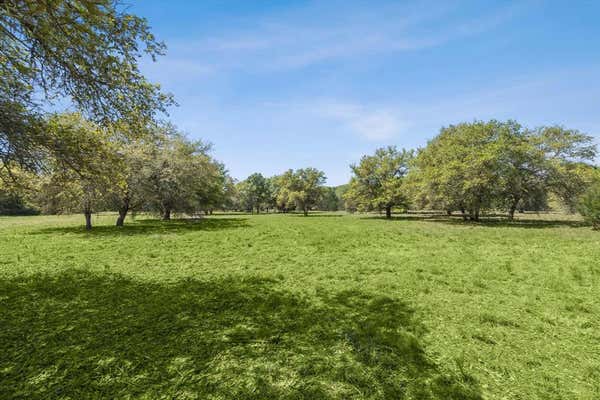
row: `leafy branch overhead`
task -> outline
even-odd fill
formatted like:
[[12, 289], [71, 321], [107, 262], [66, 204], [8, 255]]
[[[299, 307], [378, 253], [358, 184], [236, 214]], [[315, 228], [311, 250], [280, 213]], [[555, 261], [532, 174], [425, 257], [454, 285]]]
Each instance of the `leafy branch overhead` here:
[[0, 2], [0, 157], [4, 165], [13, 162], [30, 167], [35, 164], [36, 149], [46, 147], [49, 139], [45, 134], [42, 111], [55, 100], [70, 102], [89, 119], [104, 125], [125, 120], [131, 125], [141, 127], [153, 120], [173, 102], [172, 97], [162, 92], [158, 85], [148, 82], [139, 70], [138, 63], [144, 55], [154, 59], [165, 52], [165, 45], [155, 39], [145, 19], [126, 12], [117, 0], [63, 0], [59, 1], [8, 0]]

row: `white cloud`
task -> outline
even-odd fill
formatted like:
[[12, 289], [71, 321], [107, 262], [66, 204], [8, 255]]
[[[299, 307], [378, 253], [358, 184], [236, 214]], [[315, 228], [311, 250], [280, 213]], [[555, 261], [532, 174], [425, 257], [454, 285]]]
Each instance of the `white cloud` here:
[[373, 108], [355, 104], [328, 102], [320, 105], [316, 110], [320, 115], [336, 119], [352, 131], [360, 136], [369, 140], [378, 141], [387, 140], [395, 137], [403, 132], [410, 124], [399, 117], [398, 113], [390, 109], [380, 108]]
[[418, 50], [438, 46], [450, 41], [482, 33], [512, 18], [518, 11], [518, 7], [509, 5], [488, 14], [476, 16], [465, 20], [448, 20], [449, 6], [434, 6], [404, 7], [400, 6], [383, 8], [336, 10], [336, 19], [319, 17], [319, 9], [309, 9], [303, 14], [289, 18], [279, 15], [254, 22], [252, 27], [194, 41], [183, 41], [171, 44], [171, 49], [178, 54], [215, 65], [223, 69], [236, 68], [269, 70], [301, 68], [325, 61], [378, 54]]

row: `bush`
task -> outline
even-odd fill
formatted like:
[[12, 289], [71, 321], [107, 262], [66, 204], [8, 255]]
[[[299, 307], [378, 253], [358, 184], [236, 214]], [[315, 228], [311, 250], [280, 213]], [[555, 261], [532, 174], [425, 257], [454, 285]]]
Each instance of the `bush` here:
[[0, 190], [0, 215], [36, 215], [40, 213], [37, 210], [31, 207], [24, 201], [22, 197], [16, 194]]
[[584, 194], [581, 199], [579, 203], [579, 211], [586, 221], [592, 224], [593, 229], [600, 230], [600, 182], [597, 182], [589, 188]]

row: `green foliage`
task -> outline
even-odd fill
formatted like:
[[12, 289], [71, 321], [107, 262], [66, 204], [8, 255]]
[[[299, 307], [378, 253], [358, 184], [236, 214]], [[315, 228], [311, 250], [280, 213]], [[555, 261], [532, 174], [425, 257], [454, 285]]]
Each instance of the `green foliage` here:
[[578, 209], [585, 220], [592, 224], [593, 228], [600, 231], [600, 175], [597, 171], [595, 181], [580, 198]]
[[256, 210], [259, 214], [262, 207], [268, 207], [271, 197], [271, 186], [268, 180], [260, 173], [254, 173], [245, 180], [238, 184], [238, 190], [240, 197], [240, 201], [243, 208], [248, 211]]
[[84, 232], [78, 216], [0, 217], [0, 399], [94, 398], [303, 399], [568, 399], [594, 400], [600, 397], [597, 343], [600, 287], [599, 236], [571, 217], [519, 218], [512, 223], [487, 221], [468, 226], [456, 219], [401, 216], [392, 221], [330, 213], [304, 218], [281, 214], [254, 216], [214, 216], [197, 220], [156, 221], [141, 215], [121, 229], [114, 228], [114, 215], [96, 216], [94, 231]]
[[317, 205], [317, 209], [324, 211], [338, 211], [339, 209], [340, 200], [336, 193], [336, 188], [332, 187], [323, 187], [322, 189], [323, 193], [319, 202]]
[[11, 191], [2, 189], [0, 184], [0, 215], [34, 215], [39, 214], [39, 210], [29, 205], [21, 194]]
[[36, 202], [46, 213], [83, 212], [91, 229], [91, 213], [107, 209], [119, 211], [117, 225], [122, 226], [129, 211], [150, 210], [160, 213], [164, 219], [169, 219], [172, 212], [179, 212], [193, 214], [201, 210], [207, 211], [224, 205], [226, 192], [232, 184], [223, 165], [209, 156], [210, 146], [199, 141], [195, 142], [189, 141], [171, 125], [155, 125], [151, 135], [134, 140], [125, 140], [126, 135], [122, 136], [86, 120], [79, 114], [60, 114], [52, 117], [48, 122], [54, 145], [53, 156], [47, 159], [47, 164], [39, 175], [34, 190]]
[[523, 208], [527, 205], [537, 208], [544, 208], [549, 193], [557, 193], [565, 203], [573, 202], [586, 186], [586, 177], [592, 168], [585, 163], [594, 159], [595, 147], [591, 142], [591, 137], [560, 127], [546, 127], [531, 131], [524, 129], [514, 121], [501, 122], [493, 120], [488, 122], [463, 123], [443, 128], [438, 136], [429, 142], [427, 146], [419, 151], [408, 184], [418, 206], [450, 211], [459, 210], [477, 220], [482, 209], [507, 209], [511, 219], [517, 208]]
[[323, 195], [323, 186], [326, 180], [325, 173], [314, 168], [310, 167], [309, 168], [299, 169], [294, 171], [290, 169], [276, 179], [276, 184], [280, 187], [276, 190], [277, 196], [276, 201], [279, 208], [285, 210], [295, 208], [302, 211], [306, 217], [310, 209], [318, 204]]
[[336, 196], [338, 199], [338, 210], [341, 210], [352, 211], [352, 207], [347, 207], [345, 199], [345, 195], [346, 193], [349, 189], [349, 184], [343, 184], [345, 185], [340, 185], [334, 188]]
[[85, 119], [78, 113], [54, 114], [47, 122], [48, 137], [52, 138], [53, 153], [57, 157], [47, 158], [45, 167], [32, 188], [33, 194], [36, 203], [45, 212], [60, 212], [64, 213], [81, 212], [86, 216], [87, 229], [91, 229], [91, 213], [104, 209], [107, 197], [113, 188], [112, 181], [116, 176], [121, 167], [120, 161], [116, 156], [114, 143], [110, 141], [108, 132], [97, 125]]
[[164, 52], [164, 45], [156, 41], [144, 19], [126, 12], [119, 2], [112, 0], [62, 0], [46, 2], [31, 0], [9, 0], [0, 3], [0, 42], [2, 46], [2, 93], [12, 93], [14, 88], [45, 93], [47, 100], [57, 96], [67, 96], [81, 109], [102, 120], [119, 120], [132, 115], [151, 118], [157, 110], [162, 110], [168, 99], [159, 91], [157, 86], [149, 84], [139, 72], [137, 62], [145, 54], [154, 58]]
[[148, 83], [138, 69], [138, 61], [144, 54], [154, 58], [163, 53], [164, 45], [156, 41], [144, 19], [128, 13], [117, 0], [64, 0], [48, 1], [26, 0], [9, 0], [0, 2], [0, 132], [0, 160], [12, 169], [15, 163], [31, 169], [38, 168], [38, 152], [46, 150], [53, 145], [52, 137], [46, 135], [47, 130], [39, 110], [57, 98], [66, 98], [88, 117], [104, 125], [123, 120], [142, 128], [168, 105], [172, 103], [170, 97], [162, 93], [157, 85]]
[[219, 201], [225, 186], [224, 176], [225, 171], [222, 165], [214, 161], [209, 155], [210, 146], [200, 141], [190, 141], [178, 132], [174, 126], [167, 124], [156, 128], [154, 142], [147, 144], [147, 155], [141, 169], [137, 171], [145, 204], [152, 210], [160, 213], [165, 221], [170, 219], [172, 212], [177, 212], [193, 214], [197, 211], [211, 206]]
[[408, 172], [409, 163], [413, 157], [413, 152], [402, 149], [401, 152], [391, 145], [390, 147], [377, 149], [373, 156], [363, 156], [358, 165], [351, 165], [353, 175], [348, 188], [344, 196], [350, 209], [354, 207], [362, 211], [380, 210], [385, 209], [387, 218], [391, 217], [391, 208], [397, 206], [407, 207], [409, 198], [403, 185], [403, 179]]

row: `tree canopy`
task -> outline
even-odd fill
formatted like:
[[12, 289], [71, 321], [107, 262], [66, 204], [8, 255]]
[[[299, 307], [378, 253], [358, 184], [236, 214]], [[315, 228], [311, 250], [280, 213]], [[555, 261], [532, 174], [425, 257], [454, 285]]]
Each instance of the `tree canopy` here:
[[325, 173], [315, 168], [309, 167], [304, 169], [290, 170], [286, 171], [285, 173], [278, 177], [277, 182], [279, 186], [277, 197], [277, 203], [280, 208], [285, 209], [295, 208], [302, 211], [306, 216], [311, 209], [318, 204], [322, 197], [323, 193], [322, 189], [326, 180]]
[[391, 217], [392, 206], [408, 206], [408, 195], [403, 185], [403, 178], [407, 175], [410, 162], [413, 156], [413, 151], [399, 150], [393, 146], [377, 149], [373, 155], [363, 156], [358, 164], [350, 166], [353, 173], [348, 190], [344, 195], [346, 200], [362, 211], [377, 210], [385, 209], [387, 218]]
[[566, 202], [576, 199], [587, 178], [585, 173], [592, 168], [585, 162], [591, 162], [596, 152], [589, 136], [560, 127], [547, 127], [529, 131], [514, 121], [503, 122], [493, 120], [484, 122], [463, 123], [446, 127], [417, 154], [409, 181], [418, 206], [450, 211], [459, 210], [471, 219], [478, 221], [481, 209], [503, 208], [507, 210], [511, 219], [520, 203], [538, 203], [551, 192], [556, 193]]
[[267, 206], [271, 197], [271, 187], [269, 182], [261, 173], [254, 173], [249, 176], [243, 181], [238, 184], [238, 188], [240, 196], [240, 200], [244, 208], [251, 211], [254, 210], [259, 214], [262, 207]]
[[66, 0], [48, 1], [26, 0], [7, 0], [0, 2], [0, 162], [6, 175], [15, 163], [23, 167], [34, 168], [39, 166], [37, 151], [53, 147], [53, 138], [46, 135], [45, 119], [42, 114], [43, 110], [56, 99], [67, 99], [88, 118], [105, 126], [116, 121], [124, 121], [142, 128], [173, 102], [171, 96], [162, 93], [158, 85], [149, 83], [139, 71], [138, 62], [144, 56], [154, 58], [164, 53], [165, 46], [156, 40], [144, 19], [126, 12], [124, 7], [116, 0]]

